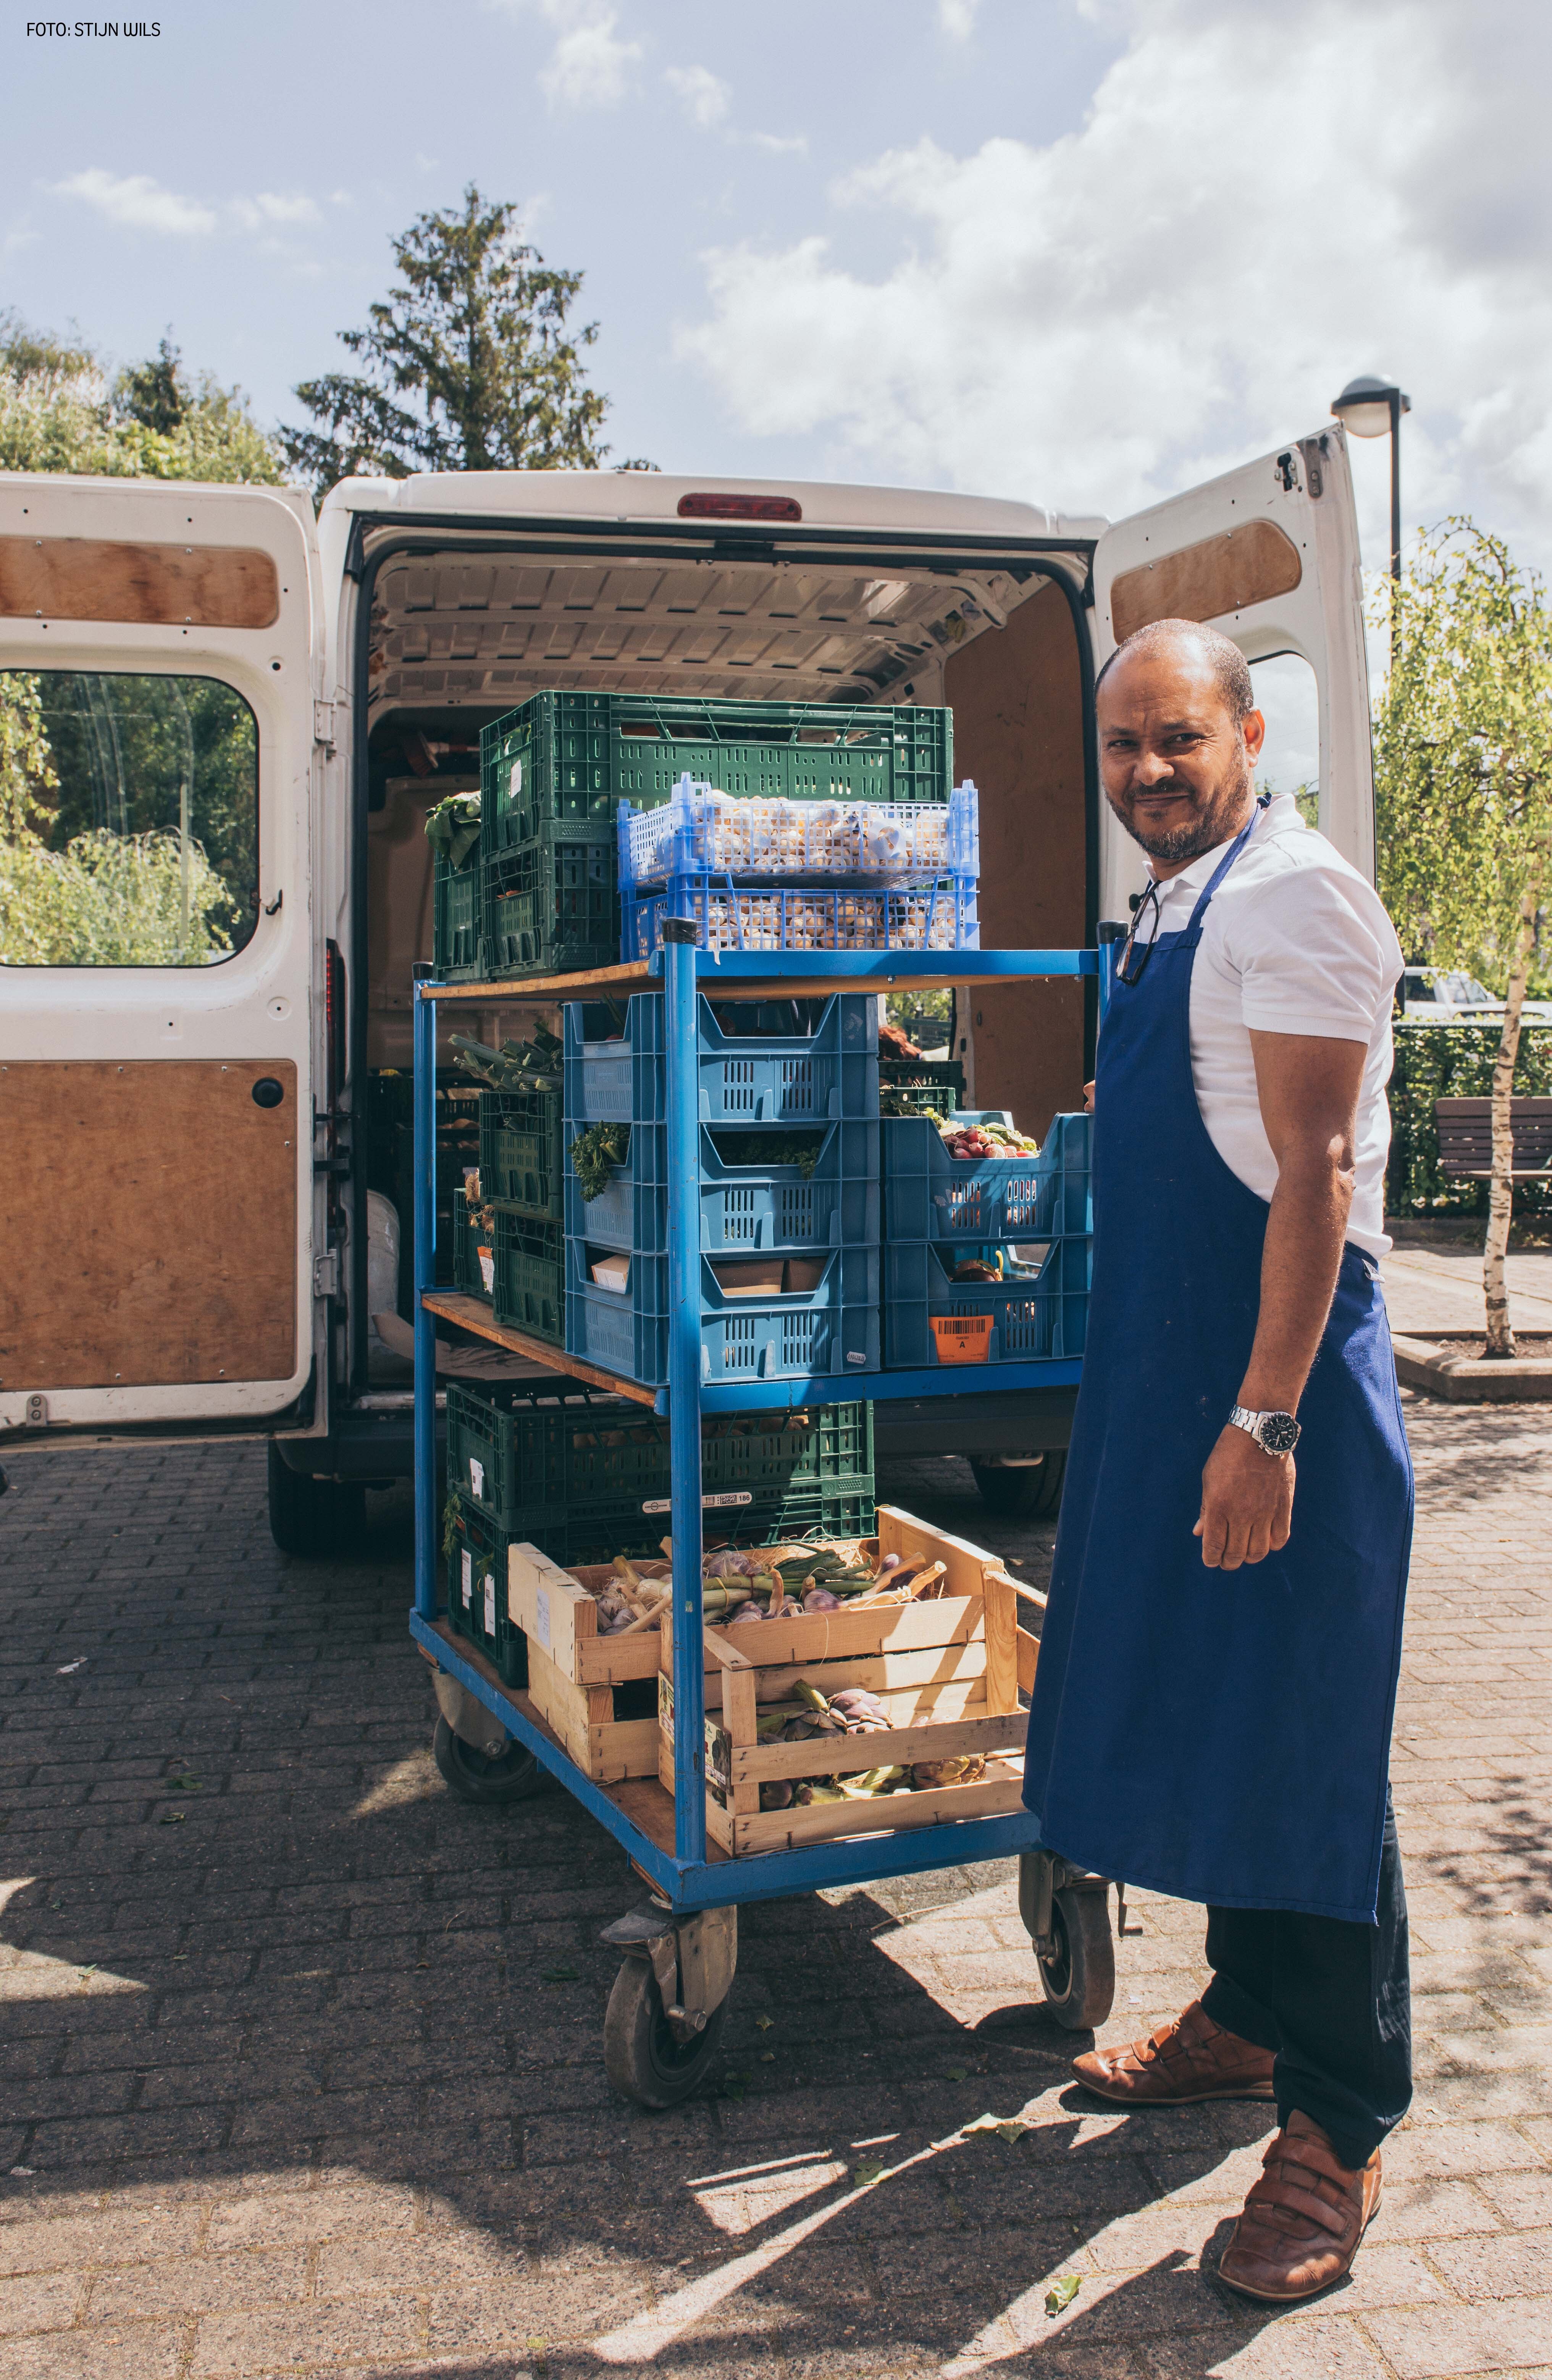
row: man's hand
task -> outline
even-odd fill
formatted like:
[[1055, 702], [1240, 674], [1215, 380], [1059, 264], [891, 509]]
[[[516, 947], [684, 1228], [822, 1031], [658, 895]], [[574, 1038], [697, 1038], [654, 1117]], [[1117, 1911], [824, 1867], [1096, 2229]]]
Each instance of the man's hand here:
[[1204, 1470], [1201, 1515], [1192, 1533], [1201, 1537], [1204, 1565], [1229, 1570], [1263, 1560], [1270, 1551], [1281, 1549], [1289, 1541], [1296, 1474], [1293, 1455], [1271, 1457], [1246, 1432], [1233, 1424], [1225, 1426]]

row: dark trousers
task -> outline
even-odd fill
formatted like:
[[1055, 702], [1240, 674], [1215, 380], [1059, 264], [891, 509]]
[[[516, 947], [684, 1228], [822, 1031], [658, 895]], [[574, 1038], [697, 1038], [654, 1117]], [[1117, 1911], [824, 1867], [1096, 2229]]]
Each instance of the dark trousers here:
[[1276, 2054], [1274, 2081], [1280, 2125], [1298, 2108], [1326, 2131], [1342, 2164], [1362, 2167], [1405, 2113], [1412, 2095], [1407, 1908], [1394, 1817], [1388, 1796], [1374, 1926], [1287, 1912], [1209, 1908], [1205, 1955], [1215, 1973], [1202, 2004], [1217, 2025]]

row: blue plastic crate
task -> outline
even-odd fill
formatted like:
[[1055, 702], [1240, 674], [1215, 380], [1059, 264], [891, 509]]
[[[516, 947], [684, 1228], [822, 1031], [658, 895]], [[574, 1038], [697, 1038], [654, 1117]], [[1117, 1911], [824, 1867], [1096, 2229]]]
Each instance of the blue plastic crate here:
[[664, 892], [620, 893], [621, 958], [626, 965], [649, 958], [660, 946], [665, 916], [694, 921], [697, 945], [703, 949], [796, 952], [889, 951], [922, 954], [980, 948], [976, 878], [947, 875], [935, 884], [890, 889], [784, 884], [761, 886], [735, 883], [731, 878], [691, 873], [671, 877]]
[[[702, 1257], [702, 1369], [707, 1382], [817, 1377], [861, 1377], [880, 1369], [880, 1250], [874, 1248], [842, 1248], [829, 1254], [818, 1286], [809, 1292], [765, 1297], [727, 1294], [720, 1286], [710, 1260]], [[590, 1278], [591, 1253], [599, 1244], [568, 1237], [566, 1309], [567, 1350], [647, 1386], [666, 1386], [670, 1323], [669, 1259], [665, 1256], [631, 1255], [629, 1287], [619, 1292], [602, 1289]]]
[[[745, 1035], [726, 1029], [704, 993], [698, 998], [699, 1110], [702, 1122], [718, 1124], [801, 1123], [839, 1120], [877, 1121], [878, 1067], [873, 994], [844, 992], [827, 998], [752, 1010], [747, 1003], [728, 1003], [731, 1021], [774, 1022], [785, 1015], [813, 1029]], [[568, 1141], [581, 1126], [596, 1122], [662, 1123], [666, 1118], [666, 1029], [663, 994], [634, 994], [628, 1002], [622, 1033], [609, 1039], [589, 1039], [600, 1013], [595, 1005], [567, 1004], [564, 1024], [565, 1111]]]
[[[882, 1238], [878, 1125], [854, 1121], [825, 1124], [820, 1153], [808, 1174], [798, 1164], [772, 1162], [797, 1135], [785, 1127], [760, 1135], [769, 1145], [755, 1164], [727, 1162], [717, 1146], [739, 1128], [718, 1135], [715, 1128], [701, 1127], [701, 1245], [708, 1254], [733, 1255], [851, 1245], [877, 1245]], [[666, 1126], [632, 1126], [628, 1161], [610, 1170], [610, 1183], [596, 1198], [586, 1200], [573, 1172], [566, 1176], [567, 1233], [615, 1249], [663, 1254], [667, 1246]]]
[[[886, 1119], [881, 1125], [886, 1188], [886, 1227], [890, 1242], [1035, 1242], [1092, 1232], [1091, 1156], [1092, 1118], [1083, 1112], [1056, 1115], [1037, 1157], [958, 1161], [947, 1152], [935, 1123], [927, 1118]], [[958, 1112], [952, 1120], [957, 1126], [1006, 1119], [1000, 1111]]]
[[964, 1363], [996, 1364], [1076, 1357], [1082, 1353], [1086, 1332], [1092, 1245], [1087, 1238], [1053, 1240], [1039, 1268], [996, 1283], [956, 1281], [941, 1250], [931, 1242], [890, 1244], [886, 1247], [886, 1369], [911, 1369], [939, 1366], [949, 1373]]
[[930, 881], [947, 874], [977, 876], [980, 863], [978, 795], [972, 781], [953, 789], [948, 801], [825, 800], [738, 796], [684, 774], [666, 803], [647, 810], [622, 801], [617, 815], [618, 886], [622, 893], [676, 877], [701, 874], [767, 882], [788, 879], [813, 884], [839, 879], [857, 883]]

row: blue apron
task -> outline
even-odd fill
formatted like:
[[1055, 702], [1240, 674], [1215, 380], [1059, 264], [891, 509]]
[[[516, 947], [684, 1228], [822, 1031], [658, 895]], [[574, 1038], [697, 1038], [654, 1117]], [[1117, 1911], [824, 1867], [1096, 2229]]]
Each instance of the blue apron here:
[[1374, 1923], [1411, 1523], [1412, 1484], [1387, 1317], [1374, 1262], [1350, 1242], [1343, 1253], [1333, 1308], [1302, 1399], [1290, 1541], [1281, 1552], [1231, 1572], [1204, 1567], [1195, 1536], [1203, 1467], [1240, 1393], [1255, 1330], [1267, 1204], [1239, 1180], [1213, 1146], [1197, 1105], [1190, 1055], [1189, 989], [1205, 909], [1255, 826], [1254, 819], [1224, 856], [1182, 932], [1161, 933], [1135, 982], [1116, 982], [1098, 1047], [1094, 1147], [1094, 1269], [1085, 1354], [1030, 1718], [1024, 1795], [1049, 1849], [1087, 1868], [1187, 1900]]

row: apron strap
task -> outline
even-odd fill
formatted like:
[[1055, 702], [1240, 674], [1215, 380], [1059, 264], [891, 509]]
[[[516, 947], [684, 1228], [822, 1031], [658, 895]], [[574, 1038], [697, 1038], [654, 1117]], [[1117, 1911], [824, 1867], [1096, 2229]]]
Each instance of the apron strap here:
[[1259, 821], [1259, 814], [1266, 809], [1271, 800], [1270, 792], [1264, 792], [1256, 796], [1256, 812], [1233, 842], [1198, 899], [1185, 931], [1187, 935], [1195, 936], [1207, 907], [1223, 880], [1237, 859]]

